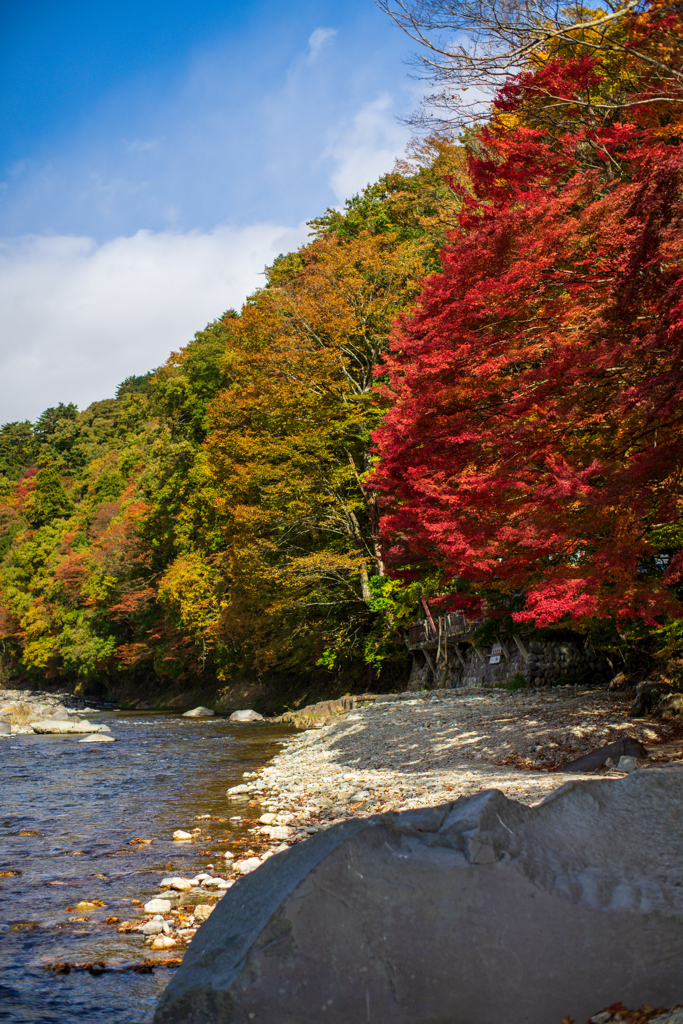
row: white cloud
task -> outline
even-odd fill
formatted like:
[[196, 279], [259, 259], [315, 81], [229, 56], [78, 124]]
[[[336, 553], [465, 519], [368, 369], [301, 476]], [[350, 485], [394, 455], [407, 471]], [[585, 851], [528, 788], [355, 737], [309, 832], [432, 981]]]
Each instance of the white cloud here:
[[387, 93], [383, 93], [375, 100], [362, 107], [352, 118], [341, 125], [323, 155], [336, 163], [336, 167], [330, 177], [330, 184], [340, 203], [350, 197], [391, 169], [396, 158], [403, 154], [410, 137], [409, 129], [397, 122], [391, 110], [393, 104], [392, 97]]
[[82, 409], [95, 400], [113, 396], [116, 385], [131, 374], [141, 374], [163, 362], [171, 351], [188, 342], [195, 333], [230, 307], [239, 308], [247, 295], [264, 282], [260, 272], [280, 253], [299, 247], [308, 236], [305, 225], [290, 229], [269, 223], [238, 229], [222, 226], [208, 232], [177, 233], [140, 231], [131, 237], [119, 237], [100, 245], [85, 236], [29, 236], [0, 243], [0, 422], [35, 417], [45, 408], [61, 401], [75, 401]]
[[337, 29], [318, 27], [313, 31], [308, 40], [309, 46], [309, 59], [314, 60], [318, 55], [321, 49], [327, 41], [337, 35]]

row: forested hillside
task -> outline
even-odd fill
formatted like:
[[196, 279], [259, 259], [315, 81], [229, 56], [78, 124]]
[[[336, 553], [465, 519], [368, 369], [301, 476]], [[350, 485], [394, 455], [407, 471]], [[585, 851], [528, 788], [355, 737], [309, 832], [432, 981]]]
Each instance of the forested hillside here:
[[217, 689], [238, 678], [315, 677], [321, 690], [340, 677], [363, 686], [404, 677], [408, 660], [402, 636], [424, 595], [444, 608], [477, 609], [504, 631], [572, 630], [628, 661], [675, 658], [683, 641], [683, 203], [681, 13], [677, 4], [656, 3], [610, 24], [594, 46], [583, 27], [525, 55], [525, 70], [505, 83], [486, 122], [456, 135], [433, 134], [376, 184], [311, 224], [311, 242], [267, 267], [266, 283], [238, 313], [229, 311], [148, 376], [124, 380], [115, 397], [80, 412], [71, 404], [47, 410], [35, 423], [9, 423], [0, 428], [0, 625], [3, 679], [131, 680], [142, 693], [198, 676]]

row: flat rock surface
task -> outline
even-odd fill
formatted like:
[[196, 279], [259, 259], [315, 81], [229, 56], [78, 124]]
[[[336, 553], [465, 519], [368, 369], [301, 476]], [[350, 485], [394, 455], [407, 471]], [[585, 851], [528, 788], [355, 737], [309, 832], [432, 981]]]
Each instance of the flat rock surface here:
[[621, 1000], [627, 1005], [674, 1006], [680, 999], [683, 947], [683, 774], [676, 768], [639, 771], [620, 779], [593, 779], [568, 783], [537, 807], [529, 808], [493, 790], [433, 808], [347, 821], [269, 860], [235, 884], [197, 935], [179, 971], [160, 1000], [154, 1024], [240, 1024], [252, 1020], [278, 1024], [351, 1024], [357, 1022], [384, 1024], [553, 1024], [566, 1017], [583, 1022], [601, 1006]]

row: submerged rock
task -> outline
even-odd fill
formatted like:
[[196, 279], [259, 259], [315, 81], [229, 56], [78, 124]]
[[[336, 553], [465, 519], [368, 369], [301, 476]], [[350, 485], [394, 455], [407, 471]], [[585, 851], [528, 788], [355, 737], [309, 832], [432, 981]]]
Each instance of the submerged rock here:
[[260, 721], [264, 720], [262, 715], [250, 709], [245, 710], [239, 710], [232, 713], [229, 718], [230, 722], [246, 723]]
[[671, 1006], [680, 1000], [683, 946], [683, 850], [683, 779], [677, 771], [653, 769], [616, 780], [571, 781], [532, 809], [491, 790], [435, 808], [356, 819], [332, 827], [272, 858], [233, 886], [195, 937], [182, 965], [159, 1000], [154, 1024], [236, 1024], [252, 1020], [278, 1024], [345, 1024], [375, 1021], [385, 1024], [438, 1024], [469, 1021], [485, 1024], [544, 1024], [567, 1017], [584, 1022], [597, 1008], [621, 1000], [627, 1005]]
[[182, 717], [211, 717], [215, 715], [214, 711], [208, 708], [200, 706], [185, 712]]

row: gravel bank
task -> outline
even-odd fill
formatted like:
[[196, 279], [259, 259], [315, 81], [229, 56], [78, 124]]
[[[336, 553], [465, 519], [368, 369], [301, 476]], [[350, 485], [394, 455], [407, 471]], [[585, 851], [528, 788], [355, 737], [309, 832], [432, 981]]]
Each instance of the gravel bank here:
[[[249, 793], [276, 815], [273, 825], [319, 827], [356, 815], [434, 805], [494, 787], [522, 803], [534, 804], [569, 779], [557, 768], [593, 749], [630, 734], [648, 746], [654, 761], [680, 756], [666, 741], [680, 728], [672, 724], [627, 719], [628, 702], [603, 691], [567, 687], [548, 690], [447, 690], [389, 696], [350, 713], [334, 723], [301, 733], [248, 784]], [[266, 824], [260, 832], [266, 839], [270, 825]]]

